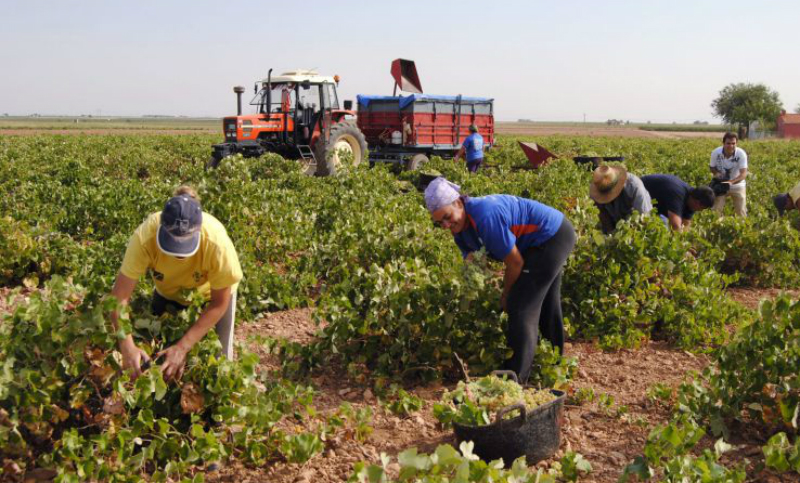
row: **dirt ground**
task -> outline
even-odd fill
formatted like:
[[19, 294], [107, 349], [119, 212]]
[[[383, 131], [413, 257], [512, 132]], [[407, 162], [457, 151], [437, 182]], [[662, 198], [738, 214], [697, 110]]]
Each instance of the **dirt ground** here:
[[728, 292], [734, 300], [744, 305], [748, 308], [756, 311], [761, 301], [767, 299], [773, 299], [783, 293], [796, 300], [800, 297], [800, 290], [785, 290], [773, 288], [761, 288], [739, 287], [728, 288]]
[[87, 129], [8, 129], [0, 128], [0, 136], [24, 136], [47, 135], [146, 135], [179, 135], [208, 134], [221, 133], [221, 129], [127, 129], [123, 128], [103, 129], [97, 129], [93, 128]]
[[[566, 353], [579, 359], [579, 370], [573, 384], [573, 396], [566, 406], [561, 448], [554, 458], [539, 464], [545, 468], [567, 450], [577, 451], [585, 456], [593, 466], [593, 473], [580, 481], [602, 483], [616, 482], [622, 470], [635, 456], [640, 455], [650, 430], [668, 419], [670, 410], [651, 396], [652, 387], [659, 384], [675, 388], [693, 371], [700, 371], [710, 363], [708, 357], [672, 348], [664, 342], [652, 342], [639, 349], [605, 353], [591, 342], [567, 343]], [[386, 411], [378, 404], [369, 388], [355, 382], [334, 366], [313, 375], [312, 381], [318, 392], [314, 405], [323, 413], [332, 411], [347, 400], [357, 408], [372, 407], [374, 433], [363, 443], [340, 437], [327, 442], [325, 451], [303, 465], [278, 463], [267, 468], [249, 468], [237, 463], [205, 476], [209, 482], [252, 483], [266, 481], [277, 483], [340, 482], [348, 478], [356, 461], [378, 462], [381, 452], [392, 456], [412, 446], [428, 452], [443, 443], [456, 444], [452, 432], [441, 429], [432, 415], [433, 404], [439, 400], [443, 392], [454, 386], [437, 384], [413, 388], [412, 392], [426, 401], [423, 409], [409, 417], [399, 418]], [[312, 339], [317, 328], [312, 322], [310, 309], [268, 314], [238, 331], [239, 341], [261, 355], [264, 369], [275, 369], [277, 361], [252, 342], [252, 335], [280, 337], [304, 343]], [[775, 297], [779, 291], [774, 289], [731, 289], [731, 297], [751, 308], [756, 307], [761, 299]], [[734, 459], [748, 458], [754, 464], [762, 459], [759, 443], [755, 441], [737, 446]], [[793, 474], [779, 476], [763, 472], [751, 477], [751, 481], [783, 482], [800, 480]]]
[[708, 137], [715, 138], [720, 137], [720, 133], [714, 132], [682, 132], [648, 131], [628, 126], [602, 126], [589, 124], [585, 126], [567, 126], [532, 123], [498, 122], [496, 126], [497, 133], [507, 135], [530, 136], [564, 135], [577, 136], [602, 137], [625, 137], [665, 139], [701, 138]]

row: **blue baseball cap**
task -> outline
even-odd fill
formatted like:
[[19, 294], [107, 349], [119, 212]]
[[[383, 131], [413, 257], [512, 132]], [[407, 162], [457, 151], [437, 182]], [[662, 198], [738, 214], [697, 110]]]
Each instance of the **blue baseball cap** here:
[[161, 215], [160, 225], [157, 237], [157, 243], [160, 250], [168, 255], [186, 258], [195, 254], [199, 247], [202, 222], [202, 210], [198, 201], [187, 195], [178, 195], [167, 201]]

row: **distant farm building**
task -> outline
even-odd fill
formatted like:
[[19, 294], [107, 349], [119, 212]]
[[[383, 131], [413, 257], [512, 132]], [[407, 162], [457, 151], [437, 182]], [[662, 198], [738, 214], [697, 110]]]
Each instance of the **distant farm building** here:
[[779, 137], [784, 138], [800, 138], [800, 114], [788, 114], [783, 110], [777, 120], [777, 132]]

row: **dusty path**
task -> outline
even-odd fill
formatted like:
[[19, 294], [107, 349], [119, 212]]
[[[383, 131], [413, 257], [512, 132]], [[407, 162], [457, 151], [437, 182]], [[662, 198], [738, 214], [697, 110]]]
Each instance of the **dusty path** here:
[[0, 128], [0, 136], [25, 136], [48, 135], [142, 135], [146, 134], [151, 135], [181, 135], [204, 134], [221, 134], [221, 129], [188, 128], [184, 129], [154, 129], [118, 128], [100, 129], [96, 128], [80, 129], [4, 129]]
[[683, 132], [649, 131], [642, 130], [635, 127], [617, 126], [619, 127], [593, 125], [579, 126], [564, 126], [533, 123], [497, 122], [496, 127], [497, 133], [506, 135], [533, 136], [565, 135], [576, 136], [603, 137], [625, 137], [667, 139], [702, 138], [707, 137], [717, 138], [722, 134], [714, 132]]

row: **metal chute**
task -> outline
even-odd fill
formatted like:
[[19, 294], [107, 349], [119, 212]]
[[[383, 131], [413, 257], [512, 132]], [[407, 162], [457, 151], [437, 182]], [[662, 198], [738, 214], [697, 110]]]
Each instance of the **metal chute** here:
[[421, 85], [414, 61], [403, 59], [395, 59], [391, 65], [391, 74], [395, 81], [394, 96], [398, 88], [402, 91], [419, 94], [423, 93]]
[[518, 141], [519, 144], [533, 168], [537, 168], [543, 165], [551, 158], [557, 158], [557, 156], [542, 146], [535, 143]]

